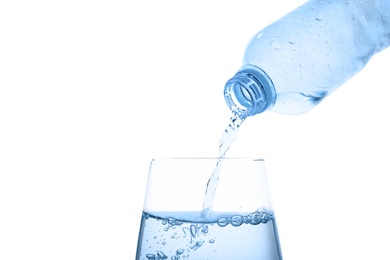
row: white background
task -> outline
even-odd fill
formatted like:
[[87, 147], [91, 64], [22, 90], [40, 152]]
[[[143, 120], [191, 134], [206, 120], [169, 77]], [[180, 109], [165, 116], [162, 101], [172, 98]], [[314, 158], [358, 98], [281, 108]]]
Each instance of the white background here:
[[[0, 259], [134, 259], [143, 199], [150, 160], [155, 157], [216, 156], [219, 139], [229, 120], [230, 112], [224, 102], [222, 93], [224, 84], [240, 66], [245, 47], [254, 33], [304, 2], [296, 0], [190, 1], [94, 1], [81, 0], [77, 1], [2, 1], [0, 5]], [[389, 259], [388, 242], [390, 238], [389, 185], [389, 81], [390, 53], [387, 49], [373, 58], [364, 70], [309, 113], [299, 116], [284, 116], [270, 112], [250, 118], [240, 128], [238, 138], [229, 152], [229, 156], [265, 157], [284, 259]]]

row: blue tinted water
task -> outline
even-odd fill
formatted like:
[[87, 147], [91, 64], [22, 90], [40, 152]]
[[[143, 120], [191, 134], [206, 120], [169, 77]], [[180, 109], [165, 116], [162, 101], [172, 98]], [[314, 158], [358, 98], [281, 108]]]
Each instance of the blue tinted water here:
[[273, 213], [266, 210], [243, 215], [228, 213], [213, 213], [206, 221], [201, 216], [201, 212], [169, 213], [143, 213], [140, 230], [136, 260], [160, 260], [167, 259], [176, 260], [180, 259], [211, 260], [225, 260], [229, 259], [236, 260], [246, 259], [250, 260], [254, 259], [259, 260], [277, 260], [282, 259], [276, 225]]

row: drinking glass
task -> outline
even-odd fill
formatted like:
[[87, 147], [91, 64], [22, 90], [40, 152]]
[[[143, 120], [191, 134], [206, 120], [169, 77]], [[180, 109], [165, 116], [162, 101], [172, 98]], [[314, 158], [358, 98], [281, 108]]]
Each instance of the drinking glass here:
[[243, 259], [256, 260], [278, 260], [282, 258], [274, 212], [271, 204], [265, 169], [264, 160], [253, 158], [169, 158], [165, 159], [155, 159], [151, 162], [142, 215], [136, 256], [136, 260], [188, 259], [201, 260], [224, 260], [228, 259], [237, 260]]

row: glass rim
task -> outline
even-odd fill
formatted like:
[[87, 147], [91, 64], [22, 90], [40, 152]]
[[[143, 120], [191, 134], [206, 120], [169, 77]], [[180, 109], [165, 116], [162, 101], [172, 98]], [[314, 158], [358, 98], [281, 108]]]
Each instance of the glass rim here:
[[258, 157], [156, 157], [151, 159], [153, 160], [151, 161], [164, 160], [239, 160], [256, 161], [260, 161], [264, 162], [265, 160], [264, 158]]

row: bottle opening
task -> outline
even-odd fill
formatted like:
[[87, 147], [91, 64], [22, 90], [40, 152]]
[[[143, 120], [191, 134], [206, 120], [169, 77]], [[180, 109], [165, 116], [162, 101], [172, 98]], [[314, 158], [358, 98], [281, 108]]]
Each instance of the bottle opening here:
[[236, 76], [227, 82], [225, 89], [225, 99], [232, 111], [238, 113], [242, 117], [246, 117], [250, 115], [254, 105], [255, 96], [254, 92], [256, 88], [255, 86], [251, 88], [250, 83], [248, 78], [241, 76]]
[[252, 65], [243, 68], [237, 72], [235, 76], [226, 83], [224, 93], [225, 100], [230, 109], [242, 118], [243, 118], [260, 113], [272, 107], [275, 101], [276, 94], [272, 83], [268, 76], [260, 69]]

